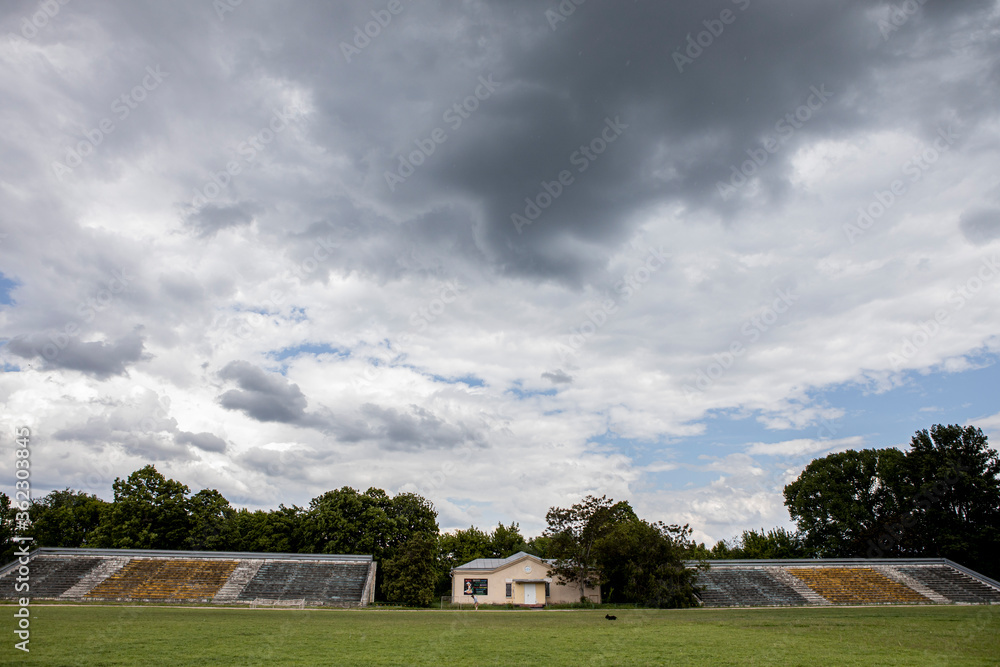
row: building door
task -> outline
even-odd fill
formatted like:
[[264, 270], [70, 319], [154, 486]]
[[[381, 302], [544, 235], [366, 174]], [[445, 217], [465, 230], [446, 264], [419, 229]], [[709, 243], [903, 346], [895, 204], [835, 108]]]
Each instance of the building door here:
[[535, 584], [524, 584], [524, 600], [525, 604], [536, 604], [536, 591]]

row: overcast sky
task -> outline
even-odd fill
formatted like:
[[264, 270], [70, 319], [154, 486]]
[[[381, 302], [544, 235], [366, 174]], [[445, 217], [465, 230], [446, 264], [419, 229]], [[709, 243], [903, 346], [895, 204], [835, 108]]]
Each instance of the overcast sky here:
[[[789, 525], [780, 490], [813, 458], [849, 448], [905, 446], [915, 431], [939, 423], [973, 424], [1000, 442], [1000, 3], [996, 0], [874, 0], [550, 1], [100, 2], [6, 1], [0, 11], [0, 391], [4, 442], [23, 424], [32, 430], [33, 493], [69, 487], [112, 499], [111, 483], [148, 463], [195, 489], [216, 488], [239, 507], [302, 505], [326, 490], [346, 486], [418, 492], [434, 502], [443, 529], [517, 521], [527, 536], [541, 532], [546, 510], [594, 494], [630, 501], [642, 518], [692, 524], [700, 541], [728, 538], [745, 529]], [[13, 458], [0, 477], [13, 487]]]

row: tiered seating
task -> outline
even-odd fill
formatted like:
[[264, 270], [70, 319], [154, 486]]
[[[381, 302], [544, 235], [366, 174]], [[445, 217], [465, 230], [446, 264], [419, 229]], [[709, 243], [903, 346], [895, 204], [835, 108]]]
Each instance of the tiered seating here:
[[929, 566], [898, 566], [898, 570], [923, 585], [954, 603], [962, 603], [981, 604], [985, 603], [1000, 604], [1000, 592], [993, 588], [965, 574], [947, 566], [939, 565]]
[[277, 561], [267, 561], [262, 565], [253, 578], [239, 594], [236, 600], [248, 602], [261, 598], [276, 600], [305, 599], [311, 604], [331, 604], [338, 605], [356, 603], [361, 599], [370, 564], [365, 562], [347, 563], [332, 563]]
[[80, 581], [85, 575], [101, 562], [101, 558], [77, 558], [44, 556], [32, 559], [29, 565], [30, 571], [28, 583], [30, 590], [19, 592], [15, 590], [17, 575], [17, 568], [0, 579], [0, 598], [14, 598], [28, 596], [32, 598], [57, 598]]
[[929, 603], [928, 599], [904, 585], [894, 581], [870, 568], [812, 567], [796, 567], [787, 569], [793, 575], [801, 580], [827, 600], [836, 604], [900, 604]]
[[223, 585], [239, 562], [234, 560], [208, 560], [135, 558], [119, 571], [106, 579], [83, 597], [90, 599], [147, 600], [210, 600]]
[[805, 598], [786, 584], [778, 580], [765, 570], [752, 569], [718, 568], [699, 573], [697, 583], [704, 606], [714, 607], [731, 606], [793, 606], [809, 604]]

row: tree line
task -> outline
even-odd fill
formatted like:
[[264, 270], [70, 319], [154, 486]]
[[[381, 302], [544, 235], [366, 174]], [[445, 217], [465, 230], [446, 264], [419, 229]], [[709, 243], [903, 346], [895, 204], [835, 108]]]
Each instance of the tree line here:
[[[907, 452], [894, 449], [848, 451], [813, 460], [798, 478], [784, 488], [785, 504], [798, 529], [749, 530], [710, 549], [693, 541], [690, 526], [644, 521], [627, 502], [589, 496], [568, 508], [550, 507], [544, 533], [526, 540], [515, 522], [486, 532], [475, 527], [441, 534], [432, 502], [414, 493], [392, 495], [373, 487], [363, 493], [348, 486], [321, 494], [304, 507], [282, 505], [271, 511], [235, 509], [222, 494], [209, 488], [192, 494], [186, 484], [164, 477], [150, 464], [113, 483], [113, 501], [69, 489], [55, 491], [29, 504], [30, 527], [17, 533], [34, 537], [34, 546], [344, 554], [371, 554], [379, 562], [375, 599], [424, 606], [451, 592], [450, 569], [477, 558], [505, 558], [521, 550], [551, 561], [551, 573], [580, 588], [601, 583], [603, 600], [669, 608], [694, 605], [697, 568], [689, 563], [722, 558], [898, 557], [944, 556], [990, 576], [1000, 577], [994, 555], [1000, 545], [1000, 459], [979, 428], [937, 425], [915, 435]], [[8, 563], [13, 556], [14, 510], [8, 496], [0, 492], [0, 553]]]

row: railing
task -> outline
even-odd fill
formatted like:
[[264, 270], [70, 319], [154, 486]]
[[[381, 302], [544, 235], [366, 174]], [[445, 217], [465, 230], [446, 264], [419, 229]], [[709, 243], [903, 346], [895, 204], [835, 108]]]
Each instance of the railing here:
[[255, 598], [250, 605], [250, 609], [266, 607], [274, 608], [281, 607], [304, 609], [306, 601], [305, 599], [283, 600], [277, 599]]

